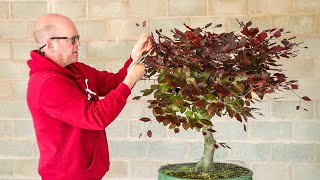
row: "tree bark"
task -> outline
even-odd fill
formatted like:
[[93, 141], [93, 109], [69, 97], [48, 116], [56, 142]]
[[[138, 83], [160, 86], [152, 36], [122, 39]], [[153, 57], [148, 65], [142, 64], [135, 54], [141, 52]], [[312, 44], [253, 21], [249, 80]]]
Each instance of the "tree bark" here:
[[214, 145], [215, 143], [216, 145], [216, 140], [214, 139], [213, 134], [212, 132], [208, 131], [208, 129], [212, 129], [212, 126], [210, 125], [204, 125], [202, 129], [203, 134], [204, 138], [204, 149], [202, 158], [200, 159], [196, 165], [196, 171], [201, 171], [206, 172], [213, 171], [214, 169], [213, 159], [215, 150]]

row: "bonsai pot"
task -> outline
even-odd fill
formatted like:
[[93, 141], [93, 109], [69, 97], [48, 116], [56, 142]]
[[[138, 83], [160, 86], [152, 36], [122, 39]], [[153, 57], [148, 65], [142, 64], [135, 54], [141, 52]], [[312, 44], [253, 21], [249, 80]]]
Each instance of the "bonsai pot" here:
[[241, 166], [235, 164], [221, 163], [214, 163], [214, 170], [211, 170], [213, 171], [207, 173], [195, 172], [193, 170], [196, 164], [197, 163], [184, 163], [182, 164], [169, 164], [161, 167], [158, 171], [158, 180], [252, 180], [252, 177], [253, 173], [251, 170]]

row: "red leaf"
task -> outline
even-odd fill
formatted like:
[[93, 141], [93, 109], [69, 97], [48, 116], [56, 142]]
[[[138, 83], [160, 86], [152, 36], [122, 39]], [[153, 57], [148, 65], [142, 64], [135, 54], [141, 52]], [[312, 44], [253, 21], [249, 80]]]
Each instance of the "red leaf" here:
[[148, 129], [147, 136], [151, 138], [152, 136], [152, 132], [153, 131], [149, 130]]
[[235, 115], [235, 116], [238, 121], [242, 122], [242, 119], [239, 113], [238, 113], [236, 114]]
[[146, 117], [142, 117], [144, 118], [140, 118], [140, 121], [147, 122], [151, 121], [151, 119]]
[[180, 129], [179, 131], [179, 128], [175, 128], [174, 131], [175, 133], [179, 133]]
[[165, 117], [163, 116], [157, 116], [156, 119], [159, 123], [163, 122], [165, 119]]
[[298, 89], [298, 85], [296, 84], [291, 84], [291, 88], [295, 90], [296, 89]]
[[256, 46], [260, 44], [261, 42], [258, 38], [254, 38], [250, 40], [250, 45]]
[[213, 133], [217, 131], [216, 130], [209, 128], [211, 129], [207, 129], [208, 131]]
[[217, 149], [219, 148], [219, 145], [218, 144], [214, 144], [214, 148]]
[[301, 98], [306, 101], [311, 101], [311, 99], [309, 97], [305, 96]]
[[275, 37], [277, 38], [281, 36], [281, 32], [280, 31], [276, 31], [274, 34]]
[[258, 35], [261, 41], [265, 40], [267, 37], [267, 33], [263, 31], [264, 32], [262, 32]]

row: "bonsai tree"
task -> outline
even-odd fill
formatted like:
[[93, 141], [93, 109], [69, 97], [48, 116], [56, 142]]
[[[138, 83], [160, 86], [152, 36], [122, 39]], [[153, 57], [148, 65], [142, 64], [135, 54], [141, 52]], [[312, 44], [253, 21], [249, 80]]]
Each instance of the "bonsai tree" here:
[[[229, 32], [217, 34], [208, 30], [212, 22], [201, 28], [192, 28], [186, 25], [184, 31], [175, 28], [171, 30], [172, 36], [164, 35], [161, 29], [155, 31], [151, 36], [154, 48], [147, 54], [143, 58], [147, 68], [146, 78], [156, 78], [156, 83], [152, 84], [150, 88], [142, 90], [142, 96], [146, 96], [153, 94], [154, 99], [148, 100], [148, 108], [152, 109], [154, 118], [142, 117], [140, 121], [149, 122], [154, 120], [178, 133], [182, 130], [195, 130], [203, 133], [204, 141], [204, 150], [203, 155], [196, 165], [196, 171], [213, 171], [213, 162], [214, 152], [219, 146], [230, 148], [227, 144], [216, 141], [213, 135], [215, 131], [214, 126], [215, 116], [227, 116], [244, 124], [245, 131], [248, 118], [253, 118], [253, 111], [259, 111], [252, 106], [256, 101], [260, 101], [268, 94], [286, 90], [292, 91], [298, 89], [297, 80], [288, 80], [277, 60], [281, 58], [288, 58], [295, 57], [299, 51], [294, 49], [302, 44], [291, 42], [295, 37], [279, 39], [283, 34], [291, 33], [280, 29], [269, 29], [261, 31], [257, 28], [251, 27], [251, 22], [245, 23], [237, 21], [242, 29], [239, 33]], [[297, 95], [300, 100], [311, 101], [307, 96], [301, 97]], [[152, 132], [149, 128], [147, 135], [152, 137]], [[301, 109], [299, 103], [296, 109]], [[140, 99], [140, 95], [133, 99]]]

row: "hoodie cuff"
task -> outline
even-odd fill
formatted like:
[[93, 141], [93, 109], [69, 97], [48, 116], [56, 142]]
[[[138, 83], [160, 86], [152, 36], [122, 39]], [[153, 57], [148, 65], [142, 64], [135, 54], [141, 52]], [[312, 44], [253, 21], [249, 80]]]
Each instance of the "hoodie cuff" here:
[[132, 57], [131, 59], [131, 54], [128, 60], [127, 58], [127, 61], [126, 61], [124, 66], [128, 68], [133, 61]]
[[124, 83], [120, 83], [117, 89], [117, 91], [123, 95], [127, 98], [131, 93], [131, 89], [125, 84]]

